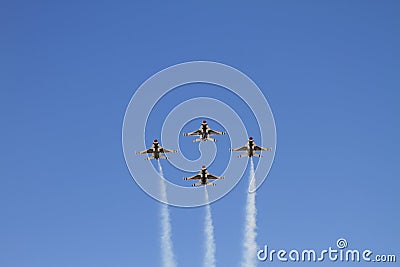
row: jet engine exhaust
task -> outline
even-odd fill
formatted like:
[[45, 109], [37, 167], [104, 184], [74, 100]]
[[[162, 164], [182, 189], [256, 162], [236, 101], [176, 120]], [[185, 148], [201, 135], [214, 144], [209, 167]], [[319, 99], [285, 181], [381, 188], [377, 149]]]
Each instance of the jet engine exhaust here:
[[[204, 230], [205, 238], [205, 251], [204, 266], [207, 267], [215, 267], [216, 265], [216, 261], [215, 256], [216, 248], [214, 236], [214, 229], [211, 212], [211, 208], [209, 204], [208, 203], [205, 207], [205, 226]], [[204, 186], [206, 203], [210, 202], [209, 201], [207, 189], [207, 186]]]
[[241, 267], [252, 267], [257, 265], [256, 259], [257, 247], [256, 238], [257, 234], [256, 229], [256, 216], [257, 212], [256, 205], [255, 175], [253, 158], [251, 156], [250, 161], [249, 186], [249, 189], [247, 194], [246, 209], [246, 213], [244, 235], [244, 249], [242, 262]]
[[[168, 267], [175, 267], [176, 265], [175, 259], [173, 251], [173, 245], [171, 235], [171, 227], [170, 216], [169, 212], [168, 205], [164, 203], [161, 203], [160, 218], [161, 216], [161, 242], [162, 260], [163, 266]], [[160, 161], [158, 161], [159, 174], [162, 176], [160, 187], [163, 202], [167, 202], [167, 198], [166, 187], [162, 169]]]

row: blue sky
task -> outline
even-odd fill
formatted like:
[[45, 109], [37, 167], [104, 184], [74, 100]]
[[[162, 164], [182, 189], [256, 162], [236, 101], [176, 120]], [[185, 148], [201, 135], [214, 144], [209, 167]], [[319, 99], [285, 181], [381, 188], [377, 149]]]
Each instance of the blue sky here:
[[[277, 130], [277, 150], [272, 170], [257, 195], [258, 219], [258, 244], [287, 249], [324, 248], [334, 245], [338, 237], [345, 237], [352, 248], [372, 249], [378, 253], [397, 253], [400, 249], [398, 241], [400, 220], [398, 210], [399, 118], [400, 4], [396, 1], [266, 1], [258, 3], [206, 2], [190, 3], [142, 3], [103, 1], [37, 1], [15, 1], [0, 3], [0, 99], [2, 159], [0, 165], [0, 266], [160, 266], [159, 223], [159, 203], [146, 195], [131, 178], [122, 153], [121, 136], [123, 116], [130, 99], [142, 82], [165, 67], [192, 60], [210, 60], [230, 65], [245, 73], [256, 82], [268, 100], [274, 114]], [[230, 194], [212, 205], [218, 266], [237, 266], [240, 259], [247, 183], [241, 182]], [[202, 208], [171, 208], [173, 239], [178, 266], [201, 266], [203, 254], [202, 228], [204, 213]], [[338, 266], [342, 263], [326, 263], [325, 266]]]

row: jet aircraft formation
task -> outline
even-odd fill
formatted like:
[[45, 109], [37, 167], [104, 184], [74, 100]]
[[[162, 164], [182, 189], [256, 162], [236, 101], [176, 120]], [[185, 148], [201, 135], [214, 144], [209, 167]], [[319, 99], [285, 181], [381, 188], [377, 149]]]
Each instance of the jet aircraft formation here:
[[[224, 132], [213, 130], [209, 127], [207, 121], [203, 120], [199, 129], [192, 132], [182, 134], [185, 136], [198, 136], [199, 138], [194, 139], [193, 142], [207, 141], [216, 142], [216, 139], [209, 137], [215, 135], [223, 135], [227, 134]], [[213, 186], [217, 185], [209, 180], [225, 179], [223, 176], [217, 176], [209, 173], [206, 166], [202, 166], [202, 167], [198, 174], [190, 177], [183, 178], [183, 180], [197, 180], [199, 181], [191, 185], [196, 187], [201, 185], [205, 186], [209, 185]], [[252, 137], [249, 137], [247, 142], [244, 146], [236, 148], [230, 149], [230, 151], [235, 152], [245, 151], [245, 153], [238, 156], [238, 158], [246, 157], [263, 157], [255, 151], [271, 151], [271, 148], [266, 148], [256, 145]], [[163, 154], [168, 153], [176, 153], [178, 150], [172, 150], [164, 148], [160, 145], [157, 139], [155, 139], [151, 147], [143, 151], [137, 152], [135, 154], [152, 154], [144, 160], [149, 160], [153, 159], [157, 160], [162, 159], [167, 159], [167, 157]]]

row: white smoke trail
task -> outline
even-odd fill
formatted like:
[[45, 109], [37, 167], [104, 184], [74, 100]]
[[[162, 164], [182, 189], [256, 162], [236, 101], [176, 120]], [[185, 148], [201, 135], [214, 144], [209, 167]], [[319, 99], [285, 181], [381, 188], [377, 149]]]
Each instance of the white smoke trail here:
[[255, 176], [253, 159], [251, 157], [250, 160], [249, 188], [247, 195], [246, 210], [245, 226], [244, 235], [245, 233], [244, 240], [244, 250], [242, 263], [242, 267], [252, 267], [257, 265], [256, 259], [257, 247], [256, 238], [257, 234], [256, 229], [256, 216], [257, 212], [256, 205], [255, 180]]
[[[167, 204], [162, 203], [160, 214], [161, 214], [161, 246], [162, 258], [163, 266], [168, 267], [175, 267], [176, 265], [175, 259], [173, 251], [173, 246], [171, 236], [171, 227], [169, 211]], [[158, 162], [159, 172], [162, 177], [160, 186], [162, 199], [165, 202], [167, 202], [167, 197], [166, 186], [161, 165], [159, 161]]]
[[[216, 261], [215, 257], [216, 247], [214, 237], [214, 228], [211, 213], [211, 208], [209, 204], [208, 203], [205, 207], [205, 226], [204, 230], [205, 236], [205, 251], [204, 266], [207, 267], [215, 267], [216, 265]], [[206, 203], [210, 202], [209, 201], [208, 194], [206, 186], [204, 186], [205, 190], [205, 195]]]

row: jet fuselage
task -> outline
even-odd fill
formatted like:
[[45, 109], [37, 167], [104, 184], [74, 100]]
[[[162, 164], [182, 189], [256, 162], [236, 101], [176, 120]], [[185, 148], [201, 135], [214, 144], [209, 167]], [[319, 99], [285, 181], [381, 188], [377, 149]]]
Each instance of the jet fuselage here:
[[159, 143], [153, 143], [153, 147], [154, 149], [153, 153], [154, 159], [158, 160], [160, 156]]
[[206, 124], [202, 124], [202, 134], [201, 136], [203, 137], [201, 137], [203, 141], [206, 141], [209, 136], [208, 129], [208, 125]]
[[208, 171], [207, 173], [207, 169], [203, 169], [202, 171], [201, 169], [201, 183], [204, 185], [206, 185], [208, 181], [207, 177]]
[[254, 142], [253, 140], [249, 140], [248, 149], [248, 156], [251, 157], [253, 156], [254, 148]]

